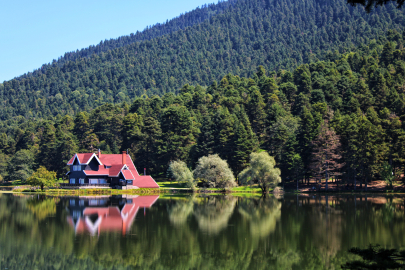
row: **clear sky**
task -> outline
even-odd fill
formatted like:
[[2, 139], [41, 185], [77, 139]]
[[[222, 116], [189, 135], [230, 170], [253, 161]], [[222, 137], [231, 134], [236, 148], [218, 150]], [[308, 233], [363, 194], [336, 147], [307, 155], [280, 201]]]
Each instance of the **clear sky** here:
[[181, 14], [190, 11], [203, 4], [217, 2], [212, 0], [118, 0], [112, 1], [96, 0], [40, 0], [36, 1], [20, 0], [13, 1], [2, 1], [0, 12], [0, 82], [8, 80], [38, 68], [43, 64], [48, 63], [67, 52], [97, 44], [102, 40], [114, 38], [143, 30], [146, 26], [164, 22]]

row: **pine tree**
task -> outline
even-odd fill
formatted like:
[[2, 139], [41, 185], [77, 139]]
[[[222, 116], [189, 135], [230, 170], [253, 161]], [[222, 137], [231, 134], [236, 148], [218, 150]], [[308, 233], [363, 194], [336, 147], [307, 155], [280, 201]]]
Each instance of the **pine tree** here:
[[254, 89], [252, 93], [250, 95], [250, 99], [247, 105], [247, 112], [251, 121], [252, 128], [254, 133], [258, 136], [260, 142], [263, 142], [264, 138], [264, 134], [266, 115], [264, 108], [265, 108], [265, 104], [263, 100], [263, 98], [259, 90], [258, 89]]
[[145, 142], [143, 150], [145, 151], [145, 168], [149, 169], [154, 172], [153, 168], [156, 168], [158, 157], [158, 146], [161, 142], [161, 138], [162, 132], [160, 127], [160, 123], [155, 119], [151, 117], [145, 117], [144, 124], [142, 130], [144, 142]]

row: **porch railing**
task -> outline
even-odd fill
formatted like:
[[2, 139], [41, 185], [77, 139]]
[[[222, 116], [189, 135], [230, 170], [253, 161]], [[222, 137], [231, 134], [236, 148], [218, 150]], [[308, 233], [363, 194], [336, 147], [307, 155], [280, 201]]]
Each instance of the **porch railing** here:
[[60, 187], [88, 187], [86, 186], [91, 187], [109, 187], [110, 185], [109, 183], [101, 184], [87, 184], [89, 183], [81, 184], [76, 184], [66, 183], [62, 183], [61, 182]]

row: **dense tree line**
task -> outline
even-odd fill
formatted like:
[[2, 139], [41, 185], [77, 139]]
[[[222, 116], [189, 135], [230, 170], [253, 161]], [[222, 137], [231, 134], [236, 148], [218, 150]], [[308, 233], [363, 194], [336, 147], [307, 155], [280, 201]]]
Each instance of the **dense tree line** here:
[[161, 28], [157, 26], [136, 35], [135, 42], [130, 41], [131, 37], [117, 40], [105, 51], [102, 45], [66, 57], [28, 75], [0, 84], [0, 119], [4, 120], [19, 115], [29, 118], [39, 117], [46, 118], [51, 115], [64, 114], [73, 115], [83, 110], [88, 111], [105, 103], [118, 103], [131, 100], [144, 94], [151, 96], [156, 94], [161, 96], [168, 92], [176, 92], [178, 87], [187, 83], [207, 86], [214, 80], [219, 80], [228, 73], [236, 74], [240, 76], [252, 76], [257, 66], [262, 65], [268, 70], [286, 69], [291, 70], [301, 64], [314, 62], [334, 54], [336, 50], [342, 53], [359, 44], [366, 44], [384, 34], [389, 29], [404, 30], [404, 14], [391, 3], [369, 13], [365, 12], [363, 7], [353, 7], [342, 0], [311, 0], [303, 1], [281, 0], [241, 0], [227, 4], [223, 3], [206, 7], [176, 19]]
[[62, 176], [66, 172], [65, 163], [77, 151], [94, 152], [99, 148], [105, 153], [116, 153], [128, 149], [138, 168], [147, 168], [147, 172], [155, 176], [164, 176], [171, 161], [180, 160], [185, 161], [191, 169], [200, 157], [215, 154], [226, 160], [236, 177], [248, 164], [250, 154], [260, 149], [266, 150], [275, 160], [281, 171], [283, 181], [308, 179], [339, 178], [348, 183], [364, 185], [373, 179], [379, 178], [382, 166], [387, 161], [398, 176], [405, 170], [405, 134], [403, 122], [405, 115], [405, 62], [404, 37], [396, 31], [389, 31], [387, 38], [372, 41], [351, 52], [330, 55], [329, 61], [320, 61], [300, 66], [292, 72], [285, 70], [267, 72], [261, 65], [251, 79], [228, 74], [218, 83], [214, 81], [209, 87], [184, 85], [177, 95], [170, 92], [160, 97], [143, 95], [129, 104], [105, 104], [89, 112], [80, 112], [73, 117], [59, 115], [51, 120], [24, 121], [22, 117], [2, 122], [0, 129], [0, 171], [4, 179], [26, 179], [40, 164]]

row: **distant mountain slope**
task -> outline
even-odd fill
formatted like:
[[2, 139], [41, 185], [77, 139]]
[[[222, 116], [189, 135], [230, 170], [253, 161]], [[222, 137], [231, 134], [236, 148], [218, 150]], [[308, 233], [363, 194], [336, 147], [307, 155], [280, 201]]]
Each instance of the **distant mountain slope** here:
[[[169, 20], [164, 23], [158, 23], [152, 26], [149, 26], [144, 30], [140, 32], [132, 33], [126, 36], [122, 36], [118, 38], [102, 41], [98, 44], [87, 48], [66, 53], [57, 60], [55, 60], [58, 66], [61, 66], [68, 61], [73, 61], [79, 58], [85, 57], [89, 57], [94, 54], [99, 54], [103, 52], [128, 45], [137, 42], [148, 40], [180, 30], [185, 29], [185, 28], [202, 22], [213, 16], [221, 13], [231, 4], [236, 2], [236, 0], [229, 0], [225, 2], [220, 2], [217, 4], [212, 4], [204, 5], [170, 20]], [[18, 77], [23, 78], [34, 75], [38, 72], [34, 71], [35, 72], [30, 72]], [[43, 64], [42, 70], [52, 65], [50, 64]]]
[[178, 89], [185, 83], [206, 85], [230, 73], [246, 76], [250, 76], [259, 64], [269, 69], [291, 69], [299, 64], [316, 60], [329, 51], [338, 50], [342, 52], [354, 46], [382, 36], [389, 29], [404, 30], [404, 12], [389, 4], [368, 14], [361, 7], [353, 8], [343, 0], [240, 0], [230, 5], [221, 13], [193, 26], [152, 39], [134, 43], [118, 48], [69, 61], [61, 66], [57, 63], [38, 71], [32, 76], [8, 81], [0, 86], [0, 101], [4, 104], [0, 108], [0, 119], [6, 119], [18, 115], [29, 117], [43, 117], [59, 114], [71, 114], [83, 110], [88, 110], [106, 102], [122, 102], [143, 94], [161, 94]]

